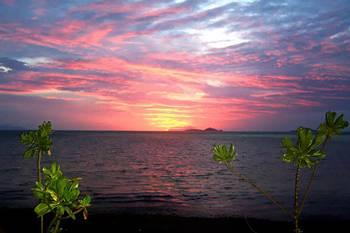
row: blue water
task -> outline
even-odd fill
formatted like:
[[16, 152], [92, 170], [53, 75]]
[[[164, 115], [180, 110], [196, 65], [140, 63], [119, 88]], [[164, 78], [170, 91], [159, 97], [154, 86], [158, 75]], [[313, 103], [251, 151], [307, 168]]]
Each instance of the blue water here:
[[[58, 161], [66, 175], [83, 178], [81, 185], [82, 191], [93, 196], [93, 205], [91, 211], [136, 214], [156, 214], [205, 217], [222, 217], [241, 216], [281, 220], [285, 219], [284, 214], [250, 186], [240, 181], [224, 168], [212, 161], [211, 148], [213, 144], [224, 143], [236, 145], [239, 154], [235, 165], [239, 171], [254, 180], [287, 206], [291, 208], [294, 171], [293, 166], [280, 161], [281, 152], [280, 143], [283, 134], [222, 133], [118, 132], [70, 132], [56, 131], [53, 136], [53, 157], [45, 160], [45, 165], [54, 160]], [[302, 217], [329, 216], [344, 219], [350, 219], [350, 157], [349, 153], [350, 135], [343, 135], [332, 141], [327, 149], [329, 155], [322, 163], [304, 212]], [[17, 208], [32, 207], [35, 203], [31, 193], [31, 189], [36, 178], [35, 167], [35, 160], [22, 158], [23, 148], [19, 142], [19, 131], [0, 131], [0, 208], [5, 207]], [[302, 178], [307, 178], [309, 174], [306, 170]]]

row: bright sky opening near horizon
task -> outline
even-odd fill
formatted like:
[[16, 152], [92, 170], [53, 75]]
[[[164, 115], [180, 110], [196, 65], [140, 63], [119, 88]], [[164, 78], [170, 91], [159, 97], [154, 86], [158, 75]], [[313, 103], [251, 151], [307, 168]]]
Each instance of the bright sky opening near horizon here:
[[212, 127], [227, 130], [290, 130], [301, 125], [315, 128], [323, 117], [326, 110], [340, 111], [350, 118], [350, 1], [346, 0], [270, 0], [149, 0], [105, 1], [79, 0], [75, 1], [13, 0], [1, 0], [0, 5], [0, 128], [34, 128], [44, 120], [51, 120], [57, 129], [130, 130], [167, 130]]

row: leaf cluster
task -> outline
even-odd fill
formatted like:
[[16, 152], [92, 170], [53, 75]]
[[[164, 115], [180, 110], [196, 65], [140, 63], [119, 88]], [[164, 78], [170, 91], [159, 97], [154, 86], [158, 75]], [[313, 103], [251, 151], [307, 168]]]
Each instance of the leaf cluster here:
[[213, 156], [213, 160], [219, 163], [222, 163], [227, 164], [233, 161], [235, 158], [237, 154], [235, 149], [233, 145], [231, 144], [228, 149], [226, 146], [227, 145], [220, 144], [218, 145], [214, 145], [213, 149], [212, 150]]
[[339, 135], [341, 133], [341, 129], [342, 130], [349, 126], [349, 122], [344, 119], [344, 115], [342, 114], [341, 113], [338, 117], [336, 113], [337, 112], [327, 112], [325, 117], [325, 121], [319, 125], [318, 131], [319, 133], [324, 135], [329, 138], [330, 138], [335, 135]]
[[295, 145], [289, 137], [285, 137], [282, 141], [282, 146], [285, 151], [282, 156], [282, 160], [288, 163], [292, 163], [302, 168], [307, 167], [311, 168], [312, 167], [326, 156], [324, 152], [320, 149], [320, 145], [324, 142], [324, 136], [316, 136], [313, 134], [311, 129], [307, 128], [299, 127], [297, 130], [297, 140]]
[[344, 120], [342, 113], [338, 118], [336, 112], [327, 112], [325, 117], [325, 121], [320, 124], [316, 133], [314, 134], [311, 129], [307, 128], [299, 127], [296, 132], [297, 136], [296, 143], [293, 143], [289, 137], [285, 137], [282, 141], [282, 145], [284, 152], [282, 156], [282, 160], [287, 163], [293, 163], [294, 165], [302, 168], [305, 167], [311, 168], [324, 159], [326, 155], [323, 147], [328, 139], [329, 140], [332, 136], [340, 134], [341, 130], [348, 126], [348, 122]]
[[[225, 145], [214, 145], [212, 152], [214, 161], [225, 165], [231, 172], [242, 180], [249, 183], [258, 191], [283, 211], [293, 218], [295, 225], [295, 232], [301, 232], [298, 224], [300, 216], [309, 193], [312, 182], [315, 176], [318, 165], [321, 160], [325, 158], [326, 154], [324, 150], [327, 142], [329, 140], [335, 135], [340, 134], [342, 130], [348, 127], [349, 123], [344, 118], [343, 114], [337, 116], [337, 112], [326, 112], [325, 121], [322, 122], [315, 133], [309, 128], [299, 127], [296, 132], [296, 140], [294, 143], [290, 137], [283, 138], [282, 145], [284, 152], [282, 156], [282, 160], [287, 163], [291, 163], [296, 166], [294, 197], [294, 211], [292, 214], [268, 192], [263, 189], [253, 181], [236, 171], [232, 163], [237, 154], [232, 144], [228, 149]], [[300, 203], [298, 202], [300, 191], [300, 168], [313, 168], [313, 170]]]
[[26, 146], [24, 154], [25, 159], [26, 158], [30, 158], [38, 155], [41, 154], [48, 153], [46, 154], [51, 155], [52, 140], [51, 141], [50, 135], [52, 132], [52, 126], [50, 121], [47, 121], [38, 126], [38, 130], [29, 132], [22, 133], [20, 137], [21, 143], [25, 145]]
[[43, 168], [43, 172], [45, 180], [41, 185], [38, 181], [33, 189], [34, 196], [41, 202], [35, 207], [34, 210], [38, 216], [43, 216], [49, 213], [54, 213], [56, 217], [61, 218], [65, 218], [65, 216], [74, 220], [76, 219], [75, 214], [76, 214], [82, 211], [83, 213], [84, 219], [86, 219], [88, 214], [87, 209], [90, 205], [91, 200], [90, 196], [85, 196], [82, 198], [80, 198], [79, 179], [77, 178], [70, 179], [64, 176], [61, 170], [59, 165], [56, 163], [52, 163], [50, 168]]

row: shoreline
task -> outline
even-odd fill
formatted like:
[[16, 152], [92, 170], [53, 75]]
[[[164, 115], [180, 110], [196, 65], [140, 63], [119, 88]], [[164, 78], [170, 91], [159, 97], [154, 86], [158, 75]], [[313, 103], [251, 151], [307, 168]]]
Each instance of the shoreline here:
[[[207, 218], [168, 216], [160, 215], [142, 215], [103, 213], [95, 213], [91, 212], [87, 221], [82, 220], [82, 216], [79, 216], [76, 221], [68, 220], [63, 223], [65, 233], [82, 232], [86, 233], [93, 232], [114, 232], [137, 233], [141, 232], [150, 233], [165, 232], [163, 233], [187, 232], [214, 233], [227, 232], [248, 233], [276, 232], [293, 233], [293, 224], [290, 222], [272, 221], [259, 219], [248, 219], [236, 217], [220, 218]], [[38, 231], [39, 222], [32, 209], [28, 208], [24, 209], [14, 209], [4, 208], [0, 210], [0, 233], [11, 233], [20, 232], [33, 233]], [[302, 220], [302, 226], [305, 233], [312, 232], [322, 233], [323, 232], [342, 232], [343, 229], [349, 229], [350, 225], [350, 220], [344, 220], [323, 216], [310, 218], [306, 220]]]

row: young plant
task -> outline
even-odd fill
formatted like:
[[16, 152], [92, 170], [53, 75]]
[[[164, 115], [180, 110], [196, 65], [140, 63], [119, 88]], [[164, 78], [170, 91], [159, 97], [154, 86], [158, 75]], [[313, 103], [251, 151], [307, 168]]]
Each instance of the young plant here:
[[[38, 126], [38, 130], [24, 133], [20, 134], [20, 140], [22, 144], [26, 147], [23, 155], [25, 159], [26, 158], [31, 158], [35, 157], [37, 161], [36, 166], [37, 164], [37, 183], [42, 184], [41, 165], [41, 161], [42, 157], [46, 154], [50, 156], [51, 154], [52, 141], [50, 137], [52, 130], [52, 126], [50, 121], [46, 122], [45, 121], [40, 125]], [[42, 233], [44, 232], [44, 221], [43, 217], [40, 217], [40, 228]]]
[[[52, 141], [50, 137], [52, 133], [52, 126], [50, 122], [43, 122], [43, 124], [38, 127], [38, 130], [21, 134], [21, 141], [26, 147], [24, 154], [25, 158], [37, 157], [37, 180], [34, 188], [33, 189], [34, 196], [39, 200], [39, 204], [34, 209], [35, 213], [41, 218], [41, 233], [44, 233], [44, 216], [50, 213], [54, 215], [53, 216], [47, 229], [47, 233], [57, 233], [61, 231], [60, 225], [62, 220], [70, 218], [75, 219], [75, 215], [81, 212], [83, 212], [84, 219], [87, 219], [88, 214], [87, 209], [90, 205], [91, 199], [88, 195], [80, 199], [79, 180], [78, 178], [70, 179], [64, 176], [58, 164], [53, 162], [50, 167], [41, 169], [41, 162], [42, 156], [46, 154], [51, 155]], [[42, 179], [42, 174], [44, 174], [44, 179]]]
[[23, 154], [24, 158], [31, 158], [36, 157], [37, 161], [37, 182], [41, 183], [41, 161], [42, 157], [46, 154], [50, 156], [51, 155], [52, 143], [50, 136], [52, 132], [52, 126], [50, 121], [46, 122], [45, 121], [40, 125], [38, 126], [38, 130], [24, 133], [21, 134], [20, 139], [22, 144], [24, 144], [26, 148]]
[[[315, 135], [313, 134], [311, 129], [299, 127], [297, 131], [297, 140], [295, 145], [289, 137], [285, 137], [282, 142], [282, 147], [284, 148], [285, 152], [282, 157], [282, 161], [293, 164], [296, 168], [295, 176], [294, 195], [294, 211], [293, 215], [295, 227], [295, 232], [299, 233], [302, 232], [299, 226], [299, 220], [315, 176], [320, 162], [326, 157], [325, 148], [328, 141], [334, 136], [340, 134], [342, 130], [349, 126], [342, 113], [338, 117], [336, 112], [327, 112], [325, 116], [325, 121], [320, 124]], [[312, 173], [300, 202], [299, 200], [300, 190], [300, 169], [304, 168], [312, 169]]]
[[301, 127], [297, 129], [297, 140], [295, 145], [290, 138], [286, 137], [282, 140], [282, 146], [286, 152], [282, 156], [282, 161], [294, 164], [296, 168], [295, 174], [294, 185], [294, 193], [293, 216], [295, 227], [295, 232], [300, 233], [301, 231], [299, 227], [299, 218], [301, 210], [299, 205], [300, 183], [300, 175], [301, 169], [306, 168], [312, 168], [323, 159], [326, 155], [324, 151], [319, 146], [324, 143], [325, 139], [324, 135], [320, 134], [313, 135], [312, 130], [307, 128]]
[[43, 167], [43, 173], [45, 178], [43, 183], [39, 183], [37, 182], [33, 190], [35, 196], [40, 202], [35, 208], [34, 210], [38, 216], [42, 217], [49, 213], [53, 213], [53, 218], [48, 227], [48, 232], [52, 233], [56, 233], [61, 231], [60, 225], [62, 220], [70, 218], [74, 220], [76, 219], [76, 214], [83, 212], [84, 219], [86, 220], [88, 215], [87, 207], [89, 207], [91, 200], [90, 196], [86, 196], [80, 199], [79, 180], [78, 178], [69, 179], [64, 176], [58, 164], [53, 162], [49, 168]]
[[[348, 127], [348, 122], [344, 120], [343, 114], [337, 116], [336, 112], [326, 112], [325, 121], [319, 125], [316, 135], [315, 133], [314, 135], [311, 129], [300, 127], [297, 130], [297, 139], [295, 143], [289, 138], [285, 137], [282, 141], [282, 146], [284, 150], [284, 153], [281, 158], [283, 162], [290, 163], [296, 166], [294, 184], [294, 194], [293, 213], [289, 211], [268, 192], [263, 189], [254, 182], [243, 175], [236, 170], [233, 162], [237, 154], [232, 144], [228, 150], [225, 145], [215, 145], [212, 150], [214, 161], [225, 165], [232, 173], [251, 185], [277, 206], [290, 217], [293, 219], [294, 225], [294, 229], [296, 233], [301, 233], [300, 224], [299, 220], [315, 176], [320, 162], [326, 157], [325, 148], [328, 141], [335, 135], [339, 135], [344, 128]], [[312, 173], [300, 202], [300, 175], [302, 169], [312, 169]]]

